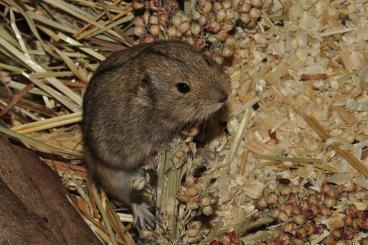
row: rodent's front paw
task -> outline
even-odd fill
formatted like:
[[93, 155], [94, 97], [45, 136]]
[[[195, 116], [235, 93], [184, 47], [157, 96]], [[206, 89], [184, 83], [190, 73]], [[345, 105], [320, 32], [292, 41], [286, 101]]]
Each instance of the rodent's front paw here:
[[154, 227], [155, 223], [155, 217], [151, 212], [149, 209], [149, 205], [143, 202], [142, 203], [138, 203], [140, 204], [134, 203], [132, 204], [132, 208], [134, 216], [134, 224], [135, 226], [139, 226], [141, 229], [145, 229], [147, 224], [150, 227]]

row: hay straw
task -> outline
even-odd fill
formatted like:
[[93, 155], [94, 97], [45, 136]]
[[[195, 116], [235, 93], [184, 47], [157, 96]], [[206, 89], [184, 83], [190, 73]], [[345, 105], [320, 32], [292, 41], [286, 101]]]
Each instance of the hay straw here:
[[[355, 157], [352, 153], [345, 150], [341, 148], [339, 143], [337, 142], [333, 142], [330, 146], [354, 168], [364, 176], [368, 179], [368, 167], [365, 165]], [[306, 114], [302, 111], [294, 107], [294, 110], [298, 112], [311, 128], [325, 141], [326, 141], [331, 138], [330, 134], [326, 131], [314, 117]]]
[[31, 137], [23, 135], [16, 132], [0, 126], [0, 132], [17, 139], [24, 143], [24, 144], [32, 146], [37, 150], [42, 152], [60, 155], [69, 158], [79, 158], [79, 160], [82, 156], [80, 153], [69, 150], [63, 149], [47, 144], [44, 143], [38, 140], [36, 140]]
[[96, 203], [100, 213], [103, 221], [107, 229], [111, 243], [114, 245], [117, 245], [117, 243], [115, 235], [113, 232], [113, 230], [109, 219], [101, 201], [100, 196], [98, 194], [96, 186], [93, 183], [92, 185], [92, 194], [94, 199]]
[[298, 157], [290, 157], [278, 156], [259, 154], [254, 153], [252, 154], [255, 158], [259, 159], [275, 161], [285, 161], [294, 162], [311, 163], [315, 163], [322, 164], [324, 161], [321, 159], [310, 158]]
[[[81, 96], [77, 94], [63, 84], [55, 78], [46, 78], [51, 84], [77, 103], [77, 106], [73, 103], [67, 101], [66, 99], [59, 95], [46, 85], [39, 83], [35, 82], [35, 80], [30, 78], [30, 77], [27, 73], [23, 72], [23, 75], [28, 78], [32, 81], [38, 86], [42, 89], [51, 94], [63, 104], [73, 111], [75, 112], [80, 111], [80, 105], [82, 104], [82, 100]], [[0, 35], [0, 45], [4, 46], [9, 51], [30, 68], [36, 72], [47, 72], [42, 67], [33, 60], [29, 58], [22, 53], [3, 38]]]
[[227, 166], [230, 170], [230, 168], [229, 164], [233, 161], [237, 152], [241, 141], [245, 130], [247, 125], [250, 118], [252, 109], [249, 107], [247, 107], [244, 112], [244, 116], [243, 116], [238, 129], [230, 147], [230, 149], [223, 161], [222, 164], [222, 166]]
[[28, 84], [30, 85], [25, 86], [18, 94], [13, 97], [13, 98], [8, 104], [0, 113], [0, 118], [6, 114], [18, 101], [32, 89], [34, 85], [32, 84]]
[[82, 118], [82, 113], [80, 112], [76, 112], [78, 113], [73, 113], [48, 119], [43, 120], [21, 125], [11, 128], [13, 130], [18, 132], [19, 133], [25, 134], [35, 132], [42, 130], [49, 129], [66, 125], [80, 122]]

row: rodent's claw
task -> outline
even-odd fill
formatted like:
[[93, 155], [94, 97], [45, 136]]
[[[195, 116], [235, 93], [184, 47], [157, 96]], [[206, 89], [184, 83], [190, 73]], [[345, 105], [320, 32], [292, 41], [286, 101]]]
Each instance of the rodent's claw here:
[[139, 226], [141, 229], [145, 229], [147, 224], [150, 227], [154, 227], [155, 224], [154, 219], [155, 221], [155, 216], [153, 215], [149, 209], [149, 205], [143, 202], [138, 204], [137, 203], [133, 203], [132, 206], [132, 208], [134, 216], [134, 224], [135, 226]]

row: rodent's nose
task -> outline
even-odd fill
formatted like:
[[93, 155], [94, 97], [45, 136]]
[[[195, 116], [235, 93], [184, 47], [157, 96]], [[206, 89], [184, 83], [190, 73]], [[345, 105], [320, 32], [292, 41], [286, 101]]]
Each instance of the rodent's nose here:
[[218, 95], [217, 99], [219, 103], [223, 103], [227, 101], [226, 100], [228, 99], [228, 94], [224, 91], [220, 91]]

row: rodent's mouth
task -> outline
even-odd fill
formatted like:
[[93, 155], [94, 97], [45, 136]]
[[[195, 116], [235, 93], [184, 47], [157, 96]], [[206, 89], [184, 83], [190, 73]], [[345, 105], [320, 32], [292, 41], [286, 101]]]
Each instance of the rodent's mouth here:
[[212, 106], [211, 107], [208, 111], [209, 111], [208, 115], [205, 116], [207, 117], [215, 113], [221, 109], [224, 105], [226, 103], [218, 103]]

